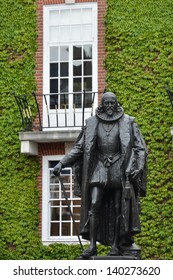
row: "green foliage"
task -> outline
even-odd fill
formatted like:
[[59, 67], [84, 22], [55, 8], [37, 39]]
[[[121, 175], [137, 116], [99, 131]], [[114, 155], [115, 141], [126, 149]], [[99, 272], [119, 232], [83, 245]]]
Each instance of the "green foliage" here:
[[107, 82], [109, 90], [116, 92], [119, 100], [127, 113], [135, 117], [141, 129], [149, 151], [148, 170], [148, 179], [147, 196], [143, 199], [141, 209], [142, 232], [136, 239], [137, 243], [142, 247], [142, 257], [145, 259], [173, 259], [173, 250], [172, 252], [173, 240], [172, 212], [173, 206], [173, 178], [172, 176], [173, 164], [172, 141], [170, 131], [173, 121], [173, 116], [171, 107], [168, 99], [165, 95], [163, 87], [167, 83], [171, 88], [173, 85], [173, 53], [172, 49], [173, 33], [173, 16], [172, 11], [173, 5], [172, 0], [147, 0], [143, 1], [137, 0], [107, 0], [107, 12], [105, 20], [106, 24], [106, 37], [105, 41], [107, 54], [105, 61], [105, 65], [107, 72]]
[[37, 47], [36, 42], [36, 1], [32, 0], [9, 0], [0, 2], [0, 78], [0, 91], [1, 95], [0, 102], [0, 191], [0, 259], [18, 259], [25, 258], [29, 249], [33, 246], [33, 250], [39, 242], [38, 228], [39, 218], [39, 194], [37, 188], [37, 178], [39, 170], [39, 165], [37, 159], [33, 157], [26, 157], [20, 153], [20, 145], [18, 133], [20, 129], [20, 118], [17, 106], [11, 93], [14, 91], [19, 94], [30, 94], [36, 87], [34, 75], [35, 71], [35, 66], [34, 55]]

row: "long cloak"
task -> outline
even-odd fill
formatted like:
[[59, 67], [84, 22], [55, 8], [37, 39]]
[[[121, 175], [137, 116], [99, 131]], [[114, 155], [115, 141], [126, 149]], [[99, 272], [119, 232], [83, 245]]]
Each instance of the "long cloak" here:
[[[134, 118], [124, 114], [118, 121], [119, 125], [119, 134], [121, 145], [121, 170], [122, 192], [120, 227], [120, 237], [131, 237], [140, 232], [141, 228], [140, 227], [138, 203], [139, 196], [145, 196], [146, 190], [146, 168], [147, 150], [141, 134], [134, 120]], [[99, 117], [95, 116], [90, 118], [86, 121], [86, 126], [80, 135], [71, 151], [62, 161], [63, 166], [74, 163], [74, 171], [76, 180], [75, 184], [80, 191], [81, 195], [81, 221], [80, 219], [81, 234], [84, 239], [90, 239], [89, 234], [89, 221], [90, 199], [90, 185], [89, 185], [91, 173], [93, 168], [92, 164], [94, 161], [96, 141], [97, 139], [97, 129], [99, 121]], [[115, 228], [115, 215], [113, 206], [112, 195], [108, 193], [105, 193], [103, 204], [100, 211], [100, 222], [97, 237], [97, 241], [103, 244], [110, 245], [113, 243]], [[137, 169], [142, 169], [142, 174], [138, 181], [129, 182], [130, 174]]]

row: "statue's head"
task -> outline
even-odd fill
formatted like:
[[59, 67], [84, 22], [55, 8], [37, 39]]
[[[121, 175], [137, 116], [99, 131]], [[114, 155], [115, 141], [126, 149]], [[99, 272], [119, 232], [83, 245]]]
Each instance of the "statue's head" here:
[[118, 102], [114, 93], [110, 92], [105, 92], [103, 96], [101, 102], [103, 110], [106, 114], [110, 117], [115, 113], [117, 108]]
[[123, 109], [118, 102], [118, 101], [114, 93], [112, 92], [107, 92], [105, 93], [104, 93], [101, 100], [101, 104], [99, 106], [96, 111], [96, 116], [97, 114], [98, 118], [104, 121], [114, 121], [119, 119], [124, 114], [124, 110]]

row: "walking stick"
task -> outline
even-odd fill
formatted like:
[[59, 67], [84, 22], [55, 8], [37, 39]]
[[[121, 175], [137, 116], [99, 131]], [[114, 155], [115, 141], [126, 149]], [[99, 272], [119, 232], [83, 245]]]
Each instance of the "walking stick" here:
[[81, 249], [83, 252], [83, 247], [78, 231], [75, 219], [74, 220], [74, 216], [71, 210], [70, 204], [68, 199], [66, 191], [64, 186], [62, 177], [60, 176], [59, 175], [59, 180], [61, 184], [64, 197], [66, 201], [68, 209], [70, 213], [70, 215], [72, 219], [74, 226], [75, 231], [78, 238]]

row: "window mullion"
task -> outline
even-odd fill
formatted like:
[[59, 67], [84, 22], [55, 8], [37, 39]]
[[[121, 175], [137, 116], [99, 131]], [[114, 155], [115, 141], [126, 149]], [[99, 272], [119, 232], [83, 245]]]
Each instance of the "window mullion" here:
[[[73, 44], [69, 44], [69, 93], [73, 93]], [[69, 94], [69, 109], [72, 109], [73, 107], [73, 94]]]

